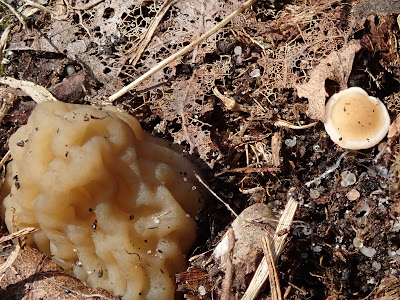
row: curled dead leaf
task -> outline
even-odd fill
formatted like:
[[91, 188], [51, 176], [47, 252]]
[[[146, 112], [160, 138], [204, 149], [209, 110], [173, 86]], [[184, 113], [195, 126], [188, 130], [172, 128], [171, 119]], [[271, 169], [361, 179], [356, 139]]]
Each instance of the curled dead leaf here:
[[360, 41], [354, 39], [338, 51], [333, 52], [325, 58], [321, 60], [320, 64], [313, 69], [310, 74], [310, 80], [305, 83], [295, 85], [299, 97], [303, 97], [309, 99], [308, 109], [307, 113], [311, 118], [323, 121], [325, 120], [325, 99], [328, 95], [325, 89], [325, 83], [326, 79], [330, 79], [338, 83], [341, 89], [342, 90], [347, 88], [347, 82], [352, 69], [355, 53], [361, 49]]

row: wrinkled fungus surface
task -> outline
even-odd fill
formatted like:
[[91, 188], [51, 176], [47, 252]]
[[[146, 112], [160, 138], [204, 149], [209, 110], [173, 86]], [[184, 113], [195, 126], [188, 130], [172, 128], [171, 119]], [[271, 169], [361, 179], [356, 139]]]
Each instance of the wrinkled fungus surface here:
[[185, 255], [195, 239], [196, 224], [193, 218], [201, 207], [201, 196], [196, 185], [193, 166], [176, 152], [172, 151], [164, 142], [143, 132], [137, 120], [129, 115], [89, 106], [53, 102], [39, 104], [32, 113], [27, 125], [21, 127], [10, 139], [9, 143], [13, 161], [9, 164], [7, 177], [2, 193], [6, 195], [2, 205], [2, 214], [8, 228], [12, 232], [28, 226], [40, 229], [28, 239], [28, 243], [35, 245], [71, 274], [88, 283], [91, 288], [101, 287], [125, 299], [174, 299], [174, 274], [184, 269], [186, 264]]

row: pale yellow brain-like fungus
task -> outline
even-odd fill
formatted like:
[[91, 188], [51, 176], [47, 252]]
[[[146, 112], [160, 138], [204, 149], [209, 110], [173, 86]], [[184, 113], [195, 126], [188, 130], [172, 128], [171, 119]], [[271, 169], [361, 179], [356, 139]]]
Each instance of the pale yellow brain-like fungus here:
[[196, 224], [193, 218], [201, 207], [202, 198], [193, 173], [194, 169], [190, 162], [172, 150], [162, 141], [143, 132], [137, 120], [129, 115], [89, 106], [52, 102], [37, 105], [25, 126], [21, 127], [10, 139], [9, 144], [13, 160], [9, 165], [5, 184], [1, 193], [6, 196], [2, 204], [2, 215], [10, 232], [26, 227], [35, 227], [39, 229], [27, 242], [36, 246], [72, 275], [86, 282], [93, 288], [101, 287], [124, 299], [173, 299], [175, 291], [175, 273], [185, 270], [186, 262], [185, 256], [195, 239]]
[[356, 150], [361, 149], [366, 149], [374, 146], [380, 142], [386, 135], [388, 131], [390, 123], [390, 118], [387, 110], [384, 104], [378, 99], [369, 95], [362, 89], [358, 87], [352, 87], [333, 95], [326, 104], [326, 117], [325, 128], [332, 141], [344, 148]]

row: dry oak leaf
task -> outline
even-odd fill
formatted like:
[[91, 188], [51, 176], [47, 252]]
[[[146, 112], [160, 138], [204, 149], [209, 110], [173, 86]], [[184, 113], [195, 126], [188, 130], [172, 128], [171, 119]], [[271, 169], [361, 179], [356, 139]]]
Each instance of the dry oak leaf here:
[[359, 40], [353, 40], [339, 50], [331, 53], [325, 58], [321, 60], [320, 64], [311, 71], [309, 81], [305, 83], [295, 85], [299, 97], [307, 98], [309, 102], [307, 114], [311, 118], [323, 121], [325, 120], [325, 99], [328, 94], [325, 89], [325, 82], [327, 78], [338, 83], [341, 90], [347, 88], [347, 82], [352, 69], [355, 53], [361, 49], [360, 42]]

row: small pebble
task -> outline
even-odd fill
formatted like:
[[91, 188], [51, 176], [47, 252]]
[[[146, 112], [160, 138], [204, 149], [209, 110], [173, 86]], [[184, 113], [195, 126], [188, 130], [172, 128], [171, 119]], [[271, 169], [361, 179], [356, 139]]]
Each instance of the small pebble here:
[[313, 248], [314, 252], [318, 253], [322, 251], [322, 246], [319, 245], [315, 245]]
[[198, 290], [200, 295], [202, 296], [206, 295], [206, 290], [204, 286], [199, 286]]
[[363, 247], [363, 244], [361, 240], [357, 237], [356, 236], [353, 240], [353, 243], [354, 247], [359, 248]]
[[376, 269], [376, 270], [380, 270], [381, 268], [381, 263], [375, 261], [372, 263], [372, 267]]
[[361, 201], [359, 207], [357, 207], [356, 212], [357, 215], [363, 214], [361, 215], [364, 216], [368, 215], [370, 211], [370, 207], [367, 202], [363, 201]]
[[317, 189], [310, 189], [310, 196], [312, 199], [316, 199], [319, 198], [320, 194], [319, 190]]
[[360, 193], [355, 189], [351, 189], [346, 195], [349, 200], [352, 201], [356, 200], [360, 197]]
[[234, 49], [234, 54], [240, 56], [241, 56], [242, 52], [242, 48], [240, 46], [236, 46]]
[[365, 248], [364, 246], [360, 248], [361, 253], [370, 258], [374, 256], [376, 254], [376, 250], [374, 248], [366, 247]]
[[65, 67], [65, 71], [68, 76], [70, 76], [74, 74], [75, 72], [76, 71], [74, 66], [72, 65], [68, 65]]
[[292, 147], [296, 145], [296, 137], [293, 137], [293, 139], [286, 139], [285, 141], [285, 145], [288, 147]]
[[347, 187], [352, 185], [356, 183], [356, 178], [355, 174], [352, 173], [348, 171], [345, 171], [341, 173], [342, 180], [341, 183], [342, 188], [343, 187]]
[[251, 77], [255, 78], [260, 77], [261, 73], [259, 69], [254, 69], [250, 74]]

